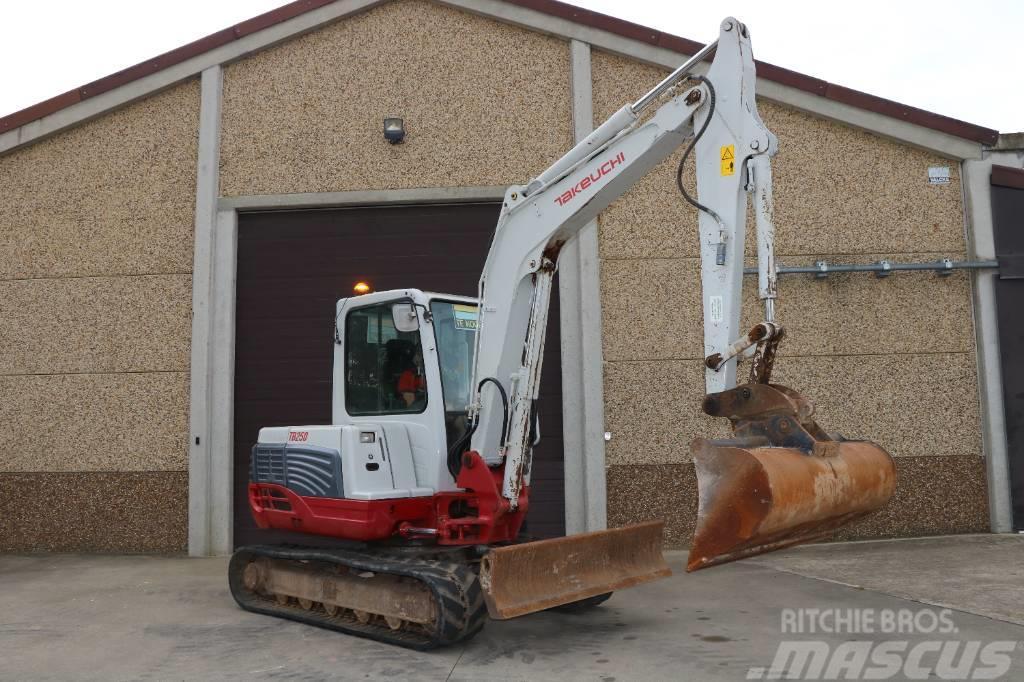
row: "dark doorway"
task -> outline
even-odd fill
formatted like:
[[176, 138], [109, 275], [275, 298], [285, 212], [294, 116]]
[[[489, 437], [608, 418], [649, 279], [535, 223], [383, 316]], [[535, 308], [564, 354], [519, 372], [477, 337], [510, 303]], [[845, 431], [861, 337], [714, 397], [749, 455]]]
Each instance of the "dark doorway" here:
[[[353, 284], [364, 279], [378, 290], [409, 287], [474, 297], [501, 204], [488, 203], [245, 213], [239, 215], [238, 242], [234, 426], [234, 545], [280, 543], [331, 544], [327, 538], [256, 529], [246, 499], [249, 456], [260, 426], [330, 423], [333, 315], [336, 299], [351, 295]], [[544, 537], [564, 535], [564, 486], [557, 288], [552, 296], [539, 407], [544, 440], [535, 455], [528, 525], [530, 534]]]
[[999, 274], [996, 280], [996, 295], [1006, 430], [1009, 462], [1014, 530], [1024, 530], [1024, 314], [1024, 205], [1024, 170], [993, 166], [991, 179], [993, 217], [997, 257], [999, 261]]

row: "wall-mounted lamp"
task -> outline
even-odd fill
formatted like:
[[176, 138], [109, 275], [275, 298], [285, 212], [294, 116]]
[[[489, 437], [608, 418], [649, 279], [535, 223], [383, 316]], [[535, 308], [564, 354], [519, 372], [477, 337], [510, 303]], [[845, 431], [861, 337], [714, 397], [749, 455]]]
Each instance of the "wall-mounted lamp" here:
[[406, 133], [403, 119], [398, 117], [388, 117], [384, 119], [384, 136], [387, 141], [392, 144], [396, 144], [400, 143], [404, 140]]

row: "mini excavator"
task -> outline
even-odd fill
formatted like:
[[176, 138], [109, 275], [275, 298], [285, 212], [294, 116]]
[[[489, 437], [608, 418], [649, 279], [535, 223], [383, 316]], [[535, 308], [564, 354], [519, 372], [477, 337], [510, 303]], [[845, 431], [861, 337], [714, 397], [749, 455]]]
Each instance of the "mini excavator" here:
[[[827, 536], [835, 529], [886, 504], [896, 486], [892, 456], [876, 444], [829, 435], [814, 422], [812, 404], [791, 388], [769, 383], [777, 348], [785, 332], [775, 317], [776, 282], [771, 167], [778, 142], [759, 117], [755, 100], [755, 66], [746, 25], [727, 17], [716, 41], [706, 46], [639, 100], [622, 108], [527, 185], [508, 187], [475, 299], [410, 289], [377, 292], [338, 300], [336, 307], [331, 425], [262, 428], [251, 455], [249, 503], [257, 525], [349, 541], [342, 549], [247, 545], [236, 550], [229, 567], [229, 589], [242, 608], [417, 649], [450, 645], [473, 637], [489, 617], [503, 619], [552, 608], [587, 608], [603, 601], [611, 592], [671, 575], [662, 553], [662, 521], [523, 543], [518, 538], [529, 505], [531, 456], [540, 436], [536, 406], [552, 282], [562, 246], [673, 151], [685, 146], [677, 174], [678, 191], [698, 212], [704, 325], [706, 413], [731, 421], [731, 439], [696, 439], [691, 448], [698, 478], [699, 510], [687, 567], [690, 571]], [[752, 196], [757, 241], [758, 287], [765, 319], [745, 333], [739, 330], [748, 194]], [[690, 196], [683, 181], [684, 167], [695, 154], [697, 197]], [[750, 381], [737, 385], [737, 360], [749, 356]], [[696, 69], [713, 51], [715, 57], [705, 76]]]

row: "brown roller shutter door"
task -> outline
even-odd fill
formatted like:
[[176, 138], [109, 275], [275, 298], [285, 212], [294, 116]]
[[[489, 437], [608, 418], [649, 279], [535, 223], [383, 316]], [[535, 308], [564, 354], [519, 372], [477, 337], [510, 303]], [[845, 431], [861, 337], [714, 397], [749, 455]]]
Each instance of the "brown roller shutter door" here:
[[999, 270], [995, 285], [1007, 443], [1008, 448], [1013, 522], [1013, 530], [1024, 531], [1024, 352], [1024, 316], [1020, 315], [1024, 307], [1024, 170], [995, 165], [991, 175], [992, 205], [996, 252], [999, 263]]

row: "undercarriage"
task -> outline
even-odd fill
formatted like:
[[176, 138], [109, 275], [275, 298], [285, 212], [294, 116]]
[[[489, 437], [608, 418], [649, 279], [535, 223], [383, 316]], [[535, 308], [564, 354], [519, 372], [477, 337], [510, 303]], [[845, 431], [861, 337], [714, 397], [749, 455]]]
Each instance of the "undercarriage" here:
[[433, 554], [407, 553], [369, 553], [347, 550], [260, 546], [248, 546], [237, 550], [231, 560], [229, 570], [230, 589], [238, 604], [249, 611], [283, 618], [414, 649], [423, 650], [449, 645], [471, 638], [481, 630], [488, 616], [474, 562], [468, 561], [469, 552]]
[[420, 650], [450, 645], [474, 637], [488, 618], [505, 619], [550, 609], [581, 611], [604, 602], [613, 592], [671, 575], [662, 553], [663, 523], [650, 522], [565, 537], [495, 546], [481, 545], [450, 546], [419, 544], [355, 544], [352, 549], [323, 549], [279, 546], [250, 546], [237, 549], [229, 565], [229, 587], [237, 602], [245, 609]]

